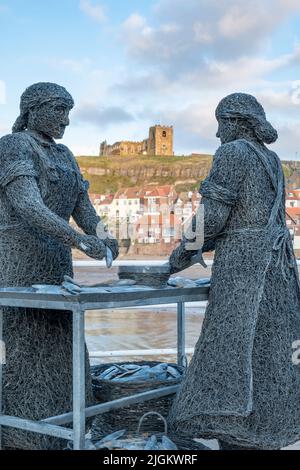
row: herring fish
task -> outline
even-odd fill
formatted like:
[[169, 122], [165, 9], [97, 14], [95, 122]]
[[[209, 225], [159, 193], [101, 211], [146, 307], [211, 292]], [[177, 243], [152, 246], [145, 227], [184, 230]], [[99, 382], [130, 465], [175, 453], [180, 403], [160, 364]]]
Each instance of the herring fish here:
[[146, 442], [144, 449], [145, 450], [153, 450], [157, 448], [157, 439], [155, 435], [152, 435]]
[[123, 430], [117, 431], [106, 436], [95, 444], [96, 448], [100, 448], [105, 445], [107, 445], [115, 441], [121, 437], [125, 434], [126, 430], [125, 429]]
[[175, 443], [170, 439], [167, 436], [163, 435], [161, 445], [162, 443], [162, 449], [165, 450], [178, 450], [178, 449]]

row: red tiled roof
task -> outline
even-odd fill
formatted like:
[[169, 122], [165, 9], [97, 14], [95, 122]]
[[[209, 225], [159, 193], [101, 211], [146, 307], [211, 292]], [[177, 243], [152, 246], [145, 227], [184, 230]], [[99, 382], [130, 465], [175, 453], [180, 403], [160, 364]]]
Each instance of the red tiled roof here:
[[286, 207], [286, 212], [291, 216], [299, 215], [300, 217], [300, 207]]
[[172, 192], [175, 198], [177, 195], [176, 190], [175, 192], [174, 186], [170, 185], [156, 186], [149, 185], [149, 186], [144, 187], [142, 191], [144, 197], [169, 197]]
[[177, 194], [174, 189], [173, 185], [156, 186], [152, 186], [150, 185], [143, 188], [138, 187], [128, 188], [123, 188], [117, 191], [113, 199], [132, 199], [154, 197], [158, 198], [169, 197], [172, 192], [172, 197], [176, 198]]
[[122, 198], [133, 199], [139, 198], [141, 194], [141, 189], [137, 187], [132, 187], [134, 188], [123, 188], [117, 191], [114, 197], [114, 199], [118, 199]]
[[112, 198], [107, 198], [103, 200], [98, 204], [101, 205], [107, 205], [111, 204], [112, 200]]
[[291, 216], [293, 215], [289, 213], [289, 208], [286, 208], [286, 216], [291, 219], [294, 224], [295, 224], [297, 223], [295, 219]]

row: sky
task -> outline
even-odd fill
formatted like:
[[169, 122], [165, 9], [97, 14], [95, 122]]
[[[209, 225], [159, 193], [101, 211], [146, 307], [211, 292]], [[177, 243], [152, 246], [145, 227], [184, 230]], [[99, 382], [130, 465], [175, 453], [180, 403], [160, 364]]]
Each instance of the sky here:
[[279, 139], [272, 147], [282, 159], [300, 160], [300, 0], [180, 0], [0, 0], [0, 136], [9, 133], [19, 111], [19, 99], [26, 87], [40, 81], [51, 81], [65, 86], [74, 98], [76, 104], [70, 115], [71, 123], [65, 134], [64, 141], [76, 155], [98, 155], [100, 141], [107, 140], [109, 144], [119, 140], [142, 140], [148, 136], [148, 128], [153, 124], [174, 125], [175, 154], [214, 153], [219, 144], [216, 134], [217, 125], [214, 113], [218, 102], [227, 94], [238, 91], [254, 94], [263, 105], [269, 120], [279, 132]]

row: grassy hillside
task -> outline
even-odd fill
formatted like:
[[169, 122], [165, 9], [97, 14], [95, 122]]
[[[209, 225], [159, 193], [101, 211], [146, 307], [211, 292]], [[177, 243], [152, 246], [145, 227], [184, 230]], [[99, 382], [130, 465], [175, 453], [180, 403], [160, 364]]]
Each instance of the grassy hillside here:
[[[173, 184], [178, 192], [182, 192], [192, 190], [199, 187], [200, 182], [203, 181], [208, 174], [212, 163], [212, 156], [204, 154], [199, 156], [186, 157], [178, 156], [138, 156], [122, 157], [118, 156], [102, 157], [97, 157], [81, 156], [76, 158], [86, 179], [90, 180], [91, 186], [90, 192], [106, 194], [115, 193], [119, 188], [138, 186], [140, 187], [146, 184], [156, 184], [160, 185], [169, 184]], [[287, 186], [300, 185], [300, 167], [296, 162], [288, 161], [282, 162], [284, 172], [286, 179]]]
[[93, 157], [85, 156], [77, 157], [77, 160], [86, 179], [90, 180], [91, 186], [91, 192], [98, 193], [115, 193], [119, 188], [126, 187], [141, 186], [145, 184], [174, 184], [177, 190], [189, 190], [199, 186], [199, 180], [204, 179], [208, 173], [212, 160], [212, 156], [203, 154], [205, 155], [189, 157], [175, 156], [165, 156], [159, 157], [139, 156], [121, 157], [117, 156], [105, 157]]

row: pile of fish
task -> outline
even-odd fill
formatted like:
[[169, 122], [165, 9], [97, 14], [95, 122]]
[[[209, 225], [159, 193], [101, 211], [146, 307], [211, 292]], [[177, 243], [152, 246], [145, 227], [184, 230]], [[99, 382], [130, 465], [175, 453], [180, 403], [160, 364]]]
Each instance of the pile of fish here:
[[168, 281], [168, 285], [169, 285], [173, 287], [180, 287], [178, 288], [184, 287], [188, 288], [191, 287], [208, 286], [210, 283], [210, 278], [205, 278], [196, 280], [192, 280], [187, 278], [181, 277], [171, 277]]
[[109, 435], [105, 437], [96, 443], [92, 443], [90, 440], [86, 440], [86, 450], [98, 450], [102, 449], [117, 450], [178, 450], [176, 444], [169, 438], [165, 435], [158, 437], [154, 434], [150, 436], [147, 434], [142, 434], [136, 437], [125, 437], [126, 430], [120, 430]]
[[99, 373], [94, 373], [93, 375], [103, 380], [109, 380], [117, 382], [141, 381], [152, 380], [171, 380], [178, 379], [183, 375], [180, 371], [174, 367], [166, 363], [161, 363], [154, 366], [144, 365], [137, 365], [132, 363], [130, 364], [114, 364], [110, 367]]

